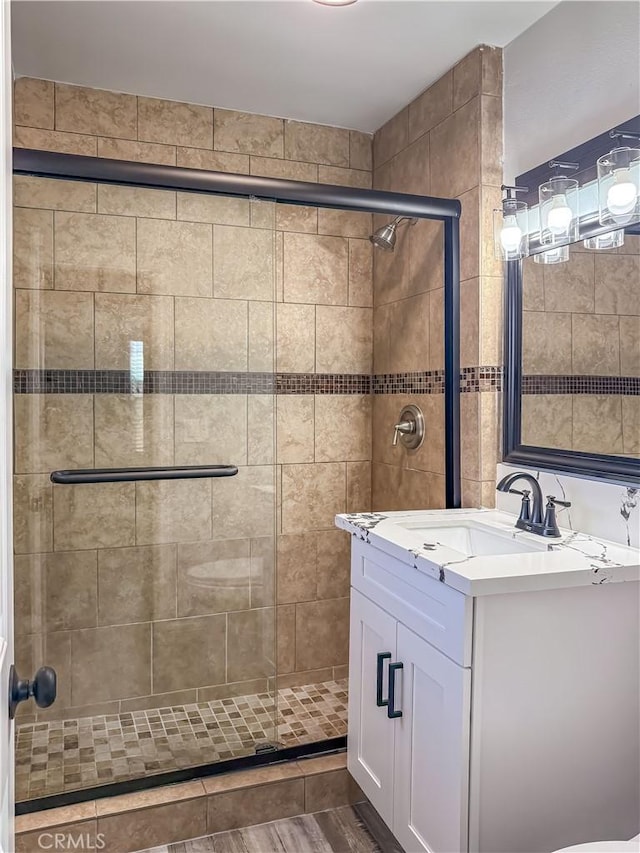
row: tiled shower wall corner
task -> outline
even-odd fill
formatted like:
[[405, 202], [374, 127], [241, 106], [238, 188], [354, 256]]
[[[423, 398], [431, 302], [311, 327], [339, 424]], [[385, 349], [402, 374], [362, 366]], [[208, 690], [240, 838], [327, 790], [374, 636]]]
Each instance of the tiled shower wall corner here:
[[[579, 243], [572, 245], [569, 263], [553, 265], [536, 264], [531, 257], [523, 262], [523, 374], [537, 378], [538, 393], [525, 393], [522, 398], [522, 422], [523, 444], [570, 449], [582, 452], [640, 456], [640, 397], [632, 388], [637, 388], [640, 364], [640, 237], [627, 234], [621, 247], [612, 250], [588, 251]], [[556, 393], [565, 385], [566, 393]]]
[[[493, 256], [492, 209], [500, 205], [502, 177], [502, 51], [496, 48], [482, 47], [475, 49], [374, 134], [374, 188], [456, 198], [462, 202], [461, 239], [461, 367], [502, 365], [502, 266]], [[442, 237], [440, 224], [424, 221], [399, 229], [396, 252], [374, 254], [374, 373], [438, 369], [443, 367], [442, 322], [443, 302]], [[373, 452], [373, 509], [396, 509], [443, 505], [443, 398], [390, 395], [374, 397]], [[462, 498], [464, 506], [493, 506], [499, 431], [499, 392], [489, 390], [461, 395]], [[404, 403], [414, 402], [423, 407], [426, 417], [428, 446], [415, 453], [390, 446], [393, 426]], [[429, 316], [428, 331], [423, 320]]]
[[[351, 393], [228, 394], [215, 396], [156, 393], [137, 399], [113, 393], [32, 393], [16, 395], [16, 551], [17, 663], [27, 673], [46, 661], [60, 672], [59, 700], [38, 718], [112, 712], [264, 691], [275, 670], [281, 687], [345, 676], [348, 653], [349, 538], [332, 527], [335, 512], [371, 508], [371, 401], [356, 389]], [[16, 367], [67, 370], [126, 370], [119, 361], [129, 338], [144, 339], [148, 369], [198, 371], [371, 374], [372, 365], [372, 265], [371, 216], [176, 193], [27, 178], [15, 179]], [[369, 136], [350, 131], [20, 78], [15, 87], [16, 146], [367, 187], [371, 184]], [[244, 476], [229, 480], [52, 487], [47, 475], [53, 468], [126, 465], [237, 461]], [[195, 566], [233, 564], [242, 581], [209, 595], [186, 584]], [[144, 435], [145, 460], [127, 447], [133, 416]], [[276, 620], [276, 666], [265, 672], [265, 650]], [[273, 463], [274, 421], [278, 420], [275, 468]], [[211, 458], [210, 435], [217, 435], [216, 458]]]

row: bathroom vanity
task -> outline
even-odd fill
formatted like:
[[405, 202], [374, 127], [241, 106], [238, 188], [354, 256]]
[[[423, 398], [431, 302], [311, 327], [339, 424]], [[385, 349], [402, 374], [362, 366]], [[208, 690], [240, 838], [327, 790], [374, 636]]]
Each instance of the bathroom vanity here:
[[541, 853], [586, 840], [629, 837], [640, 831], [640, 617], [640, 562], [637, 550], [563, 530], [560, 538], [551, 540], [514, 529], [515, 515], [489, 510], [447, 510], [437, 511], [338, 515], [335, 524], [352, 535], [350, 674], [348, 768], [406, 852]]

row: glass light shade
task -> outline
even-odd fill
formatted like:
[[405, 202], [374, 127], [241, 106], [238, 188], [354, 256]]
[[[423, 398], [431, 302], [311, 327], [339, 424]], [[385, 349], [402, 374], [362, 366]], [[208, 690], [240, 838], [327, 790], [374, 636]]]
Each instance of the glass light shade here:
[[622, 146], [597, 159], [598, 179], [599, 218], [601, 225], [625, 225], [640, 219], [640, 150]]
[[607, 233], [583, 240], [583, 244], [586, 249], [597, 250], [608, 250], [620, 247], [624, 245], [624, 229], [618, 229]]
[[579, 239], [579, 212], [578, 193], [579, 185], [577, 180], [563, 177], [554, 177], [539, 186], [540, 238], [541, 243], [547, 245], [564, 245]]
[[563, 246], [558, 246], [541, 253], [535, 254], [533, 257], [535, 263], [542, 264], [554, 264], [563, 263], [569, 261], [570, 253], [568, 244]]
[[502, 209], [494, 210], [493, 218], [494, 230], [494, 251], [496, 259], [505, 260], [518, 260], [527, 256], [529, 249], [528, 220], [528, 207], [525, 202], [514, 199], [504, 199]]

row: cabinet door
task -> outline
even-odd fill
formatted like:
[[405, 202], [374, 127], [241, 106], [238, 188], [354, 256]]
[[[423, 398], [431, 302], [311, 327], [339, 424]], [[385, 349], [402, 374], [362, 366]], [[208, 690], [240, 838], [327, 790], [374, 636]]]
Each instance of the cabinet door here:
[[394, 835], [408, 853], [423, 851], [430, 853], [460, 853], [467, 850], [469, 742], [471, 670], [459, 666], [399, 623], [397, 635], [397, 658], [404, 666], [397, 674], [396, 707], [402, 711], [402, 717], [395, 719], [395, 768]]
[[393, 821], [394, 722], [388, 719], [386, 706], [377, 705], [378, 655], [385, 654], [390, 655], [382, 660], [382, 696], [385, 701], [388, 696], [388, 665], [395, 659], [396, 643], [396, 620], [357, 591], [351, 589], [348, 740], [348, 769], [390, 829]]

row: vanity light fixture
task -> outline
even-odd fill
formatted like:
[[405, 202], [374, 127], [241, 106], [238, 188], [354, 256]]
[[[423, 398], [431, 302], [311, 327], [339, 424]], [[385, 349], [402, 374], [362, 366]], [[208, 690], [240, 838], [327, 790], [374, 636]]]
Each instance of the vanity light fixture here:
[[[617, 147], [597, 160], [599, 209], [599, 220], [602, 225], [625, 225], [640, 217], [640, 148]], [[611, 138], [640, 140], [640, 133], [636, 133], [614, 130], [610, 132]]]
[[594, 250], [608, 250], [620, 247], [624, 245], [624, 229], [619, 229], [586, 239], [583, 242], [584, 248]]
[[579, 213], [578, 194], [579, 184], [577, 180], [561, 175], [559, 171], [578, 170], [579, 164], [575, 163], [567, 163], [553, 160], [548, 164], [552, 168], [558, 170], [555, 176], [539, 186], [540, 240], [541, 244], [555, 246], [573, 242], [579, 239]]
[[516, 192], [527, 192], [528, 188], [502, 185], [501, 189], [506, 194], [502, 201], [502, 207], [493, 211], [494, 227], [494, 246], [495, 258], [503, 260], [518, 260], [527, 256], [529, 249], [528, 218], [528, 204], [516, 198]]
[[570, 255], [569, 244], [555, 247], [544, 252], [538, 253], [533, 255], [534, 262], [540, 264], [554, 264], [563, 263], [569, 261]]

